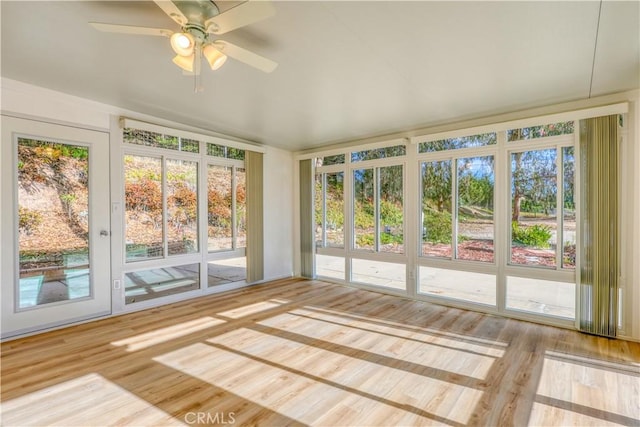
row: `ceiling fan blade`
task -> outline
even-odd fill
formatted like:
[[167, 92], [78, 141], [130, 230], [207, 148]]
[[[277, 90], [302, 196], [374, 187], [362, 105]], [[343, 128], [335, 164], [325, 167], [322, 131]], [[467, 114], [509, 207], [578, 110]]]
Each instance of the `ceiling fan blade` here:
[[208, 33], [218, 34], [222, 34], [267, 18], [275, 14], [275, 9], [270, 1], [255, 1], [249, 0], [229, 10], [207, 20], [204, 25]]
[[222, 40], [217, 40], [213, 43], [219, 50], [228, 56], [253, 67], [265, 72], [270, 73], [279, 65], [273, 61], [233, 44]]
[[188, 22], [187, 18], [182, 12], [172, 1], [164, 0], [154, 0], [157, 6], [161, 8], [166, 14], [178, 24], [182, 27]]
[[161, 36], [170, 37], [173, 33], [173, 31], [165, 29], [154, 28], [134, 26], [101, 23], [93, 22], [88, 23], [95, 28], [100, 31], [114, 33], [132, 34], [141, 35]]

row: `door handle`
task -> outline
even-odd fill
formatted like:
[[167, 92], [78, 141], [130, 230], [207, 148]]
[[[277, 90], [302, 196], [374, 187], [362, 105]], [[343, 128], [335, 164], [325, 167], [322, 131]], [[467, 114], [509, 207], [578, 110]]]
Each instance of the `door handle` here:
[[101, 230], [100, 232], [100, 236], [102, 237], [106, 237], [110, 235], [110, 232], [106, 230]]

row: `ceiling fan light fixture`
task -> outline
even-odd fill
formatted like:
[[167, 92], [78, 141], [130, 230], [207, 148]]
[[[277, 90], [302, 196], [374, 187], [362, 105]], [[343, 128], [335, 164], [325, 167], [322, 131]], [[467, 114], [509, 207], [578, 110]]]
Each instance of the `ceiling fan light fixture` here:
[[187, 57], [193, 54], [195, 45], [195, 39], [191, 34], [183, 32], [175, 33], [171, 36], [170, 40], [171, 46], [175, 53], [179, 55]]
[[189, 72], [193, 72], [194, 68], [194, 63], [195, 55], [191, 54], [193, 55], [188, 56], [176, 55], [173, 59], [174, 64], [175, 64], [185, 71]]
[[207, 60], [212, 70], [216, 70], [220, 68], [227, 60], [227, 56], [223, 53], [211, 43], [209, 43], [204, 46], [202, 50], [203, 54]]

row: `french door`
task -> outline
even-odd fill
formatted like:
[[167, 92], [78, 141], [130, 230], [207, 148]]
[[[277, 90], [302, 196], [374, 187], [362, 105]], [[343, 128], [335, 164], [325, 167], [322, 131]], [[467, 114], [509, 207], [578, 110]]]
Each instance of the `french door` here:
[[9, 337], [111, 313], [110, 270], [109, 138], [107, 133], [45, 123], [32, 120], [2, 116], [1, 165], [1, 199], [0, 228], [1, 244], [2, 338]]

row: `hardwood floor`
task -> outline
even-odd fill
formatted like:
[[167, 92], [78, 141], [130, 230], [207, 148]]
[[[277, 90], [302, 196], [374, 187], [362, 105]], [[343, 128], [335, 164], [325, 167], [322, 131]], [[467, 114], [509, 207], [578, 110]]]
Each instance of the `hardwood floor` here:
[[640, 344], [590, 336], [572, 331], [480, 314], [316, 281], [289, 279], [55, 331], [2, 344], [2, 425], [145, 425], [149, 426], [204, 424], [277, 426], [290, 425], [349, 426], [451, 425], [523, 426], [528, 425], [640, 425]]

